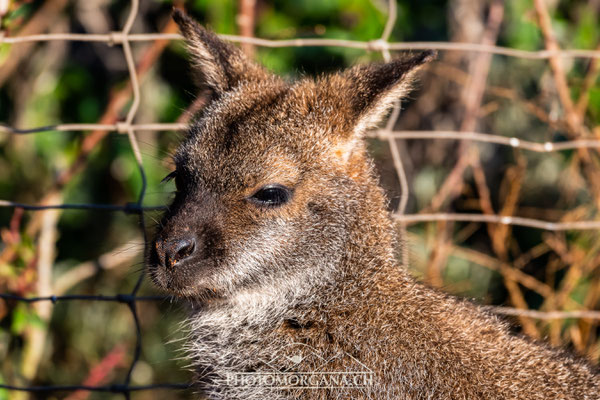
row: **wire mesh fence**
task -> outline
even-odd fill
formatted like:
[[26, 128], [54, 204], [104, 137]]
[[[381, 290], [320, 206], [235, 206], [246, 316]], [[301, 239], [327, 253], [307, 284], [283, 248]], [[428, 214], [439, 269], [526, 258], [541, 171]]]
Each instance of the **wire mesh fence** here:
[[[494, 213], [491, 207], [482, 207], [484, 212], [471, 214], [435, 212], [439, 207], [410, 214], [406, 213], [410, 189], [397, 141], [412, 139], [423, 140], [450, 140], [464, 142], [465, 150], [437, 194], [437, 206], [449, 197], [468, 166], [476, 166], [479, 162], [477, 143], [487, 143], [539, 153], [570, 151], [583, 152], [600, 148], [600, 141], [589, 134], [579, 111], [580, 107], [571, 100], [561, 60], [574, 58], [587, 59], [594, 63], [600, 61], [600, 50], [559, 49], [548, 19], [548, 11], [543, 0], [535, 0], [534, 5], [547, 48], [537, 51], [529, 51], [497, 46], [495, 40], [499, 23], [494, 13], [502, 13], [502, 1], [491, 1], [486, 31], [481, 43], [409, 42], [398, 43], [390, 42], [390, 36], [396, 21], [396, 2], [391, 0], [387, 2], [388, 18], [381, 36], [368, 41], [317, 39], [270, 40], [242, 36], [222, 35], [225, 39], [240, 43], [273, 48], [282, 47], [334, 46], [380, 52], [386, 61], [391, 60], [391, 51], [429, 49], [475, 53], [479, 63], [469, 80], [469, 91], [474, 94], [472, 103], [467, 103], [467, 114], [461, 130], [410, 131], [394, 129], [400, 114], [400, 104], [396, 105], [384, 127], [369, 133], [373, 137], [388, 143], [401, 191], [399, 205], [393, 215], [404, 231], [409, 224], [440, 221], [478, 222], [491, 225], [520, 226], [549, 231], [599, 230], [600, 221], [593, 219], [550, 221], [541, 219]], [[0, 132], [18, 135], [56, 131], [93, 132], [88, 135], [74, 163], [59, 176], [49, 195], [38, 204], [25, 204], [4, 199], [0, 200], [0, 206], [33, 211], [75, 209], [125, 213], [138, 216], [141, 235], [147, 245], [144, 212], [160, 210], [165, 206], [148, 207], [143, 205], [147, 188], [147, 181], [136, 131], [177, 131], [186, 129], [186, 123], [164, 123], [136, 124], [135, 119], [140, 107], [141, 94], [139, 75], [147, 67], [143, 60], [136, 63], [130, 44], [140, 41], [153, 42], [163, 45], [169, 41], [180, 40], [180, 35], [174, 33], [172, 23], [161, 33], [130, 33], [139, 8], [139, 0], [132, 0], [128, 17], [120, 31], [103, 34], [80, 34], [76, 33], [38, 34], [10, 37], [0, 31], [0, 43], [17, 45], [30, 42], [67, 41], [96, 42], [121, 46], [129, 76], [129, 86], [123, 92], [122, 98], [131, 103], [124, 119], [108, 123], [102, 121], [96, 124], [61, 124], [29, 128], [0, 125]], [[476, 110], [479, 106], [492, 55], [549, 61], [565, 116], [569, 138], [558, 142], [535, 142], [519, 138], [474, 131], [472, 121], [476, 116], [476, 111], [469, 112], [469, 104]], [[126, 205], [53, 203], [52, 193], [60, 193], [70, 178], [83, 168], [90, 153], [109, 132], [117, 132], [126, 135], [142, 181], [142, 186], [136, 200]], [[140, 357], [142, 338], [136, 304], [141, 301], [162, 301], [164, 296], [139, 296], [139, 290], [145, 275], [142, 270], [131, 292], [114, 296], [96, 295], [58, 295], [40, 290], [37, 297], [26, 297], [0, 293], [2, 299], [26, 303], [76, 301], [99, 301], [121, 303], [128, 307], [132, 315], [136, 331], [136, 343], [132, 360], [127, 373], [120, 383], [106, 386], [73, 385], [49, 386], [17, 386], [0, 384], [0, 388], [28, 392], [73, 391], [80, 390], [119, 393], [128, 398], [133, 391], [160, 389], [182, 389], [190, 387], [187, 383], [170, 383], [139, 386], [131, 385], [131, 375]], [[600, 311], [586, 310], [558, 311], [535, 311], [522, 308], [489, 306], [491, 311], [502, 314], [546, 320], [576, 318], [600, 321]], [[538, 285], [519, 274], [518, 279], [521, 284], [532, 286]], [[404, 263], [408, 262], [409, 255], [402, 255]], [[498, 268], [510, 268], [502, 264]]]

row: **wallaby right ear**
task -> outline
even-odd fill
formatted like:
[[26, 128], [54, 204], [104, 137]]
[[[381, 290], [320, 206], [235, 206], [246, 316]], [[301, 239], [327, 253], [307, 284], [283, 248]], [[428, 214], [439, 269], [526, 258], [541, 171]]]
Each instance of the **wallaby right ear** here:
[[321, 80], [316, 90], [320, 99], [325, 99], [330, 102], [326, 108], [328, 115], [328, 120], [332, 127], [329, 131], [333, 135], [335, 145], [334, 152], [345, 162], [349, 159], [356, 145], [360, 143], [367, 129], [375, 127], [395, 102], [409, 91], [415, 72], [423, 65], [436, 57], [436, 53], [432, 51], [426, 51], [412, 56], [393, 60], [386, 63], [376, 63], [356, 66], [336, 74], [330, 75]]
[[196, 71], [200, 73], [199, 82], [217, 94], [228, 91], [244, 81], [255, 81], [264, 79], [269, 75], [264, 69], [248, 59], [239, 48], [218, 38], [216, 34], [204, 28], [182, 11], [176, 8], [173, 13], [173, 18], [178, 25], [186, 41], [188, 49], [194, 61]]
[[410, 89], [415, 72], [426, 63], [436, 58], [436, 51], [425, 51], [409, 57], [398, 59], [382, 64], [360, 65], [343, 72], [352, 89], [346, 92], [346, 98], [351, 110], [350, 114], [355, 116], [355, 134], [362, 135], [367, 128], [375, 126], [398, 99], [405, 95]]

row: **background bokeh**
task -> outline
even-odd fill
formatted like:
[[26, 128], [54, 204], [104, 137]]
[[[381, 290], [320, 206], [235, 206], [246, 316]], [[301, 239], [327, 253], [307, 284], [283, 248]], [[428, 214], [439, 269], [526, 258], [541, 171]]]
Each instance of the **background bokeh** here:
[[[477, 131], [538, 142], [600, 138], [600, 89], [598, 85], [599, 58], [557, 58], [566, 80], [561, 87], [553, 62], [464, 51], [445, 51], [420, 76], [420, 83], [403, 105], [395, 130]], [[410, 268], [416, 276], [444, 290], [486, 304], [536, 310], [596, 310], [600, 309], [600, 238], [598, 230], [555, 232], [523, 227], [467, 222], [431, 222], [408, 225], [406, 244]], [[461, 141], [416, 139], [395, 141], [410, 184], [407, 213], [431, 212], [489, 213], [555, 221], [596, 220], [600, 201], [600, 160], [596, 150], [573, 150], [542, 154], [504, 146]], [[51, 264], [51, 284], [55, 294], [117, 294], [130, 292], [142, 268], [143, 241], [137, 216], [114, 212], [72, 210], [35, 212], [0, 206], [0, 292], [31, 297], [39, 293], [39, 263]], [[131, 361], [136, 332], [128, 306], [113, 302], [71, 301], [41, 306], [0, 299], [0, 383], [24, 386], [121, 383]], [[112, 123], [106, 119], [123, 120], [130, 105], [129, 75], [121, 47], [100, 42], [55, 41], [0, 45], [0, 123], [22, 129], [65, 123]], [[123, 205], [137, 200], [142, 183], [127, 135], [111, 132], [93, 147], [76, 173], [64, 175], [78, 159], [90, 131], [48, 131], [23, 135], [0, 129], [0, 199], [32, 204], [86, 203]], [[218, 33], [252, 35], [266, 39], [329, 38], [368, 41], [380, 38], [388, 17], [387, 0], [255, 0], [170, 1], [142, 0], [133, 28], [133, 33], [175, 32], [169, 17], [173, 5], [181, 7]], [[475, 0], [400, 0], [390, 42], [419, 41], [489, 43], [522, 50], [541, 50], [547, 46], [534, 0], [479, 1]], [[142, 101], [134, 123], [188, 122], [190, 112], [201, 105], [182, 42], [173, 41], [164, 44], [142, 41], [131, 44], [141, 79]], [[131, 3], [125, 0], [0, 0], [1, 29], [5, 36], [64, 32], [101, 34], [122, 29]], [[131, 376], [134, 385], [188, 381], [184, 360], [177, 361], [183, 311], [175, 300], [138, 302], [143, 341], [142, 355]], [[358, 63], [382, 60], [381, 52], [339, 47], [299, 47], [269, 48], [244, 46], [245, 50], [273, 71], [288, 77], [322, 74]], [[600, 2], [596, 0], [546, 0], [552, 31], [561, 49], [600, 49]], [[599, 320], [511, 318], [516, 330], [558, 346], [566, 346], [597, 365], [600, 361]], [[174, 184], [159, 181], [172, 170], [169, 157], [181, 135], [172, 131], [137, 131], [148, 181], [144, 204], [150, 206], [168, 204]], [[388, 140], [375, 137], [367, 139], [390, 199], [390, 210], [398, 208], [401, 192]], [[51, 398], [122, 398], [110, 393], [59, 392], [31, 394], [0, 389], [0, 399]], [[190, 398], [190, 392], [162, 390], [133, 393], [135, 399]], [[148, 212], [145, 219], [150, 232], [160, 212]], [[140, 294], [157, 294], [146, 280]]]

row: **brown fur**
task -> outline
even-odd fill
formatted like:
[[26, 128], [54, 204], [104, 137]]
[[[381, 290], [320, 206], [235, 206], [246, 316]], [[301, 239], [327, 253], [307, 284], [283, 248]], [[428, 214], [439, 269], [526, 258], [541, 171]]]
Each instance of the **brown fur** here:
[[[449, 296], [414, 281], [394, 257], [396, 241], [384, 198], [361, 138], [365, 130], [377, 122], [395, 100], [408, 90], [411, 77], [417, 67], [433, 57], [429, 52], [384, 64], [359, 66], [334, 75], [288, 83], [247, 60], [237, 48], [223, 42], [178, 11], [174, 16], [186, 37], [199, 74], [213, 98], [199, 116], [175, 156], [177, 196], [162, 222], [148, 264], [153, 280], [161, 287], [190, 300], [188, 357], [197, 372], [195, 383], [210, 399], [328, 399], [349, 398], [396, 399], [599, 399], [600, 379], [591, 366], [564, 353], [510, 334], [506, 324], [470, 303]], [[348, 389], [281, 389], [229, 386], [223, 379], [230, 372], [289, 371], [351, 371], [359, 364], [373, 371], [375, 381], [367, 387]], [[274, 208], [258, 204], [252, 196], [267, 184], [281, 184], [291, 189], [289, 201]], [[196, 246], [180, 248], [182, 237], [194, 241]], [[303, 355], [300, 363], [291, 362], [289, 356]]]

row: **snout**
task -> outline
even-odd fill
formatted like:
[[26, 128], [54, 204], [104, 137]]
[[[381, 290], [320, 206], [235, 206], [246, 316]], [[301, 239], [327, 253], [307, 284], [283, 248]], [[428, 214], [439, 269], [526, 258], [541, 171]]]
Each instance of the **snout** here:
[[155, 247], [158, 263], [163, 267], [167, 269], [172, 270], [182, 265], [196, 253], [197, 249], [197, 241], [196, 237], [192, 235], [165, 240], [159, 237], [155, 240]]
[[185, 297], [204, 292], [206, 288], [215, 289], [215, 278], [226, 255], [224, 250], [225, 246], [221, 228], [212, 222], [200, 221], [199, 216], [194, 216], [187, 213], [180, 213], [163, 220], [147, 255], [147, 264], [149, 276], [158, 287], [171, 293]]

